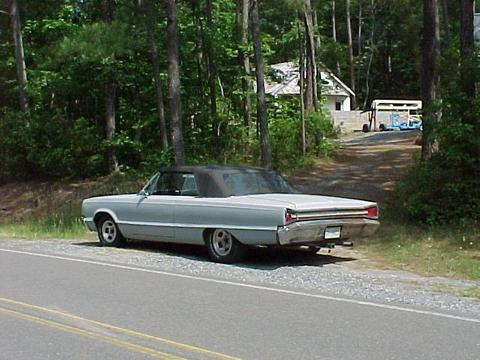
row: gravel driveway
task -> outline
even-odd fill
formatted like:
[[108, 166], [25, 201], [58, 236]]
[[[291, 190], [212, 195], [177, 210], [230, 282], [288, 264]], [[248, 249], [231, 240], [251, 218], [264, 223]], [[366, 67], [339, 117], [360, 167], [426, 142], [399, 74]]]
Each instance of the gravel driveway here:
[[474, 299], [462, 297], [457, 295], [472, 287], [480, 287], [480, 281], [455, 280], [439, 277], [424, 277], [402, 271], [380, 270], [368, 268], [366, 263], [354, 249], [344, 248], [334, 249], [331, 254], [321, 253], [314, 255], [304, 252], [281, 249], [253, 249], [244, 263], [233, 265], [218, 264], [208, 261], [206, 252], [202, 247], [140, 242], [131, 243], [124, 249], [98, 247], [96, 242], [89, 240], [16, 240], [2, 239], [0, 243], [0, 248], [42, 253], [123, 264], [160, 270], [219, 279], [308, 291], [322, 294], [390, 304], [408, 305], [426, 309], [465, 314], [480, 319], [480, 302]]

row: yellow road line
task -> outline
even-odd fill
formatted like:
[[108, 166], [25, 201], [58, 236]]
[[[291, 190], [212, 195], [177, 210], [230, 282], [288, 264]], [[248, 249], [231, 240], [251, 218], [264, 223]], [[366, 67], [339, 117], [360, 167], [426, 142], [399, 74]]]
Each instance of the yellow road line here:
[[87, 337], [99, 340], [115, 345], [126, 348], [130, 350], [146, 354], [156, 358], [168, 360], [185, 360], [185, 359], [174, 355], [159, 351], [155, 349], [118, 339], [98, 333], [67, 325], [54, 321], [45, 319], [20, 312], [0, 307], [0, 312], [14, 317], [34, 322], [46, 326], [50, 327], [70, 333]]
[[224, 360], [242, 360], [239, 358], [206, 349], [159, 337], [116, 326], [98, 321], [89, 319], [55, 310], [10, 299], [0, 297], [1, 302], [12, 304], [46, 312], [66, 317], [77, 320], [79, 320], [105, 328], [114, 331], [154, 341], [190, 351], [199, 353]]

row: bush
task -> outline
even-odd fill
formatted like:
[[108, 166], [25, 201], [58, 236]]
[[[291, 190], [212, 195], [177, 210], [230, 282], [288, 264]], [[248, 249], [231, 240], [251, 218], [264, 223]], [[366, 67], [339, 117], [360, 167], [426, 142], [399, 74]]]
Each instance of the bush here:
[[432, 224], [458, 222], [473, 220], [478, 222], [480, 211], [480, 179], [466, 175], [462, 167], [445, 165], [449, 162], [440, 154], [435, 156], [425, 163], [417, 163], [397, 185], [397, 195], [407, 216], [414, 220]]
[[[472, 221], [478, 224], [480, 216], [480, 98], [469, 98], [461, 90], [456, 76], [446, 77], [442, 95], [442, 121], [436, 125], [434, 131], [439, 150], [426, 162], [416, 164], [398, 186], [399, 196], [402, 200], [403, 208], [409, 217], [420, 221], [434, 224], [441, 223]], [[471, 73], [474, 77], [478, 78], [480, 74]]]
[[13, 177], [21, 179], [33, 175], [43, 177], [87, 177], [102, 174], [104, 170], [103, 161], [104, 146], [102, 142], [101, 135], [96, 126], [82, 117], [71, 121], [58, 114], [41, 116], [37, 114], [28, 116], [21, 113], [4, 111], [0, 124], [0, 130], [3, 139], [0, 145], [0, 153], [1, 167], [5, 172], [10, 173]]
[[295, 168], [304, 168], [312, 165], [314, 156], [328, 156], [337, 147], [331, 140], [337, 138], [339, 133], [334, 127], [331, 118], [323, 111], [305, 113], [306, 143], [306, 151], [305, 156], [302, 151], [301, 134], [301, 123], [298, 106], [288, 101], [282, 101], [278, 100], [276, 103], [275, 111], [271, 112], [271, 118], [269, 124], [269, 128], [272, 151], [275, 167], [283, 170]]

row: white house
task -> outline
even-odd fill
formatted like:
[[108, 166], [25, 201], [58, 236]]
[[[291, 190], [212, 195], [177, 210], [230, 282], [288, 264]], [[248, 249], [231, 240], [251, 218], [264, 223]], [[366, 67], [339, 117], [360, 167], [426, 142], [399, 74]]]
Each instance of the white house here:
[[[267, 94], [274, 97], [291, 96], [297, 96], [300, 94], [299, 79], [299, 70], [298, 63], [292, 62], [286, 62], [277, 64], [270, 65], [271, 72], [267, 78], [265, 86]], [[326, 107], [333, 113], [336, 111], [351, 111], [351, 96], [355, 96], [354, 92], [336, 76], [329, 70], [322, 67], [319, 71], [319, 77], [318, 82], [321, 95], [326, 98]]]

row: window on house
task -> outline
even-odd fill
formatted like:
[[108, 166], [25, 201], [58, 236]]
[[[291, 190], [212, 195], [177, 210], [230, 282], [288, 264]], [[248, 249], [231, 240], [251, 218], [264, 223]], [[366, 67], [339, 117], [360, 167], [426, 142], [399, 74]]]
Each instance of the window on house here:
[[335, 105], [335, 110], [337, 111], [341, 111], [342, 109], [342, 103], [340, 102], [336, 102]]

